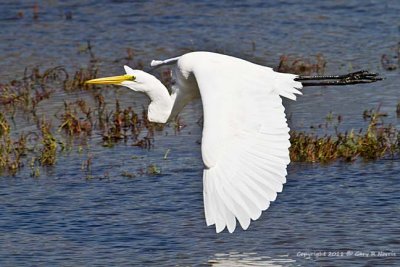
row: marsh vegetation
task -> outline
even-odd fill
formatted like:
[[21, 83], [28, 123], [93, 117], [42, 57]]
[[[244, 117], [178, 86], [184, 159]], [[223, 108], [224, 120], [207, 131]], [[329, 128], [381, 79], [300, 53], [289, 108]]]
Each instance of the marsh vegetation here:
[[[102, 62], [96, 56], [89, 41], [80, 52], [88, 56], [88, 66], [71, 72], [64, 67], [60, 66], [42, 70], [38, 67], [26, 69], [22, 78], [0, 84], [0, 171], [3, 176], [16, 174], [21, 168], [30, 167], [32, 177], [39, 177], [42, 168], [56, 165], [58, 156], [72, 150], [84, 151], [83, 147], [87, 146], [88, 140], [94, 136], [101, 136], [101, 142], [96, 144], [108, 149], [121, 142], [143, 149], [152, 149], [156, 134], [165, 134], [165, 127], [170, 128], [176, 134], [187, 126], [179, 117], [171, 123], [164, 125], [149, 122], [145, 107], [122, 106], [117, 96], [113, 99], [106, 99], [101, 90], [89, 85], [85, 85], [85, 81], [96, 77]], [[337, 160], [349, 162], [359, 159], [366, 160], [375, 160], [381, 158], [396, 158], [400, 151], [400, 133], [393, 125], [384, 123], [384, 115], [378, 108], [365, 110], [360, 119], [368, 120], [368, 127], [364, 129], [341, 130], [342, 115], [327, 114], [326, 121], [316, 127], [325, 130], [330, 129], [329, 134], [319, 135], [314, 131], [298, 131], [294, 130], [290, 131], [291, 141], [290, 156], [292, 161], [328, 163]], [[323, 74], [327, 63], [323, 55], [319, 54], [314, 58], [306, 59], [283, 55], [275, 68], [280, 71], [301, 74]], [[76, 93], [74, 97], [69, 97], [58, 104], [59, 108], [55, 115], [43, 112], [38, 113], [38, 106], [43, 110], [58, 92], [66, 95]], [[143, 69], [144, 64], [135, 58], [133, 49], [127, 49], [125, 57], [114, 60], [115, 63], [129, 64], [135, 68]], [[167, 87], [172, 86], [168, 68], [156, 74]], [[161, 174], [160, 167], [150, 163], [145, 172], [149, 174]], [[89, 173], [92, 159], [89, 153], [82, 163], [84, 172]], [[14, 125], [22, 121], [29, 126], [27, 130], [14, 130]], [[136, 177], [135, 173], [122, 173], [123, 177]], [[79, 92], [84, 92], [85, 97], [79, 97]], [[400, 115], [400, 103], [397, 108], [397, 114]], [[104, 90], [114, 90], [113, 85]]]

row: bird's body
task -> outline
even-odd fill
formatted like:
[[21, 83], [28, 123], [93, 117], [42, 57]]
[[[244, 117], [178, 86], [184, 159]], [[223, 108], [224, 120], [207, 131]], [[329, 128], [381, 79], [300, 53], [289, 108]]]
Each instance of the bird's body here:
[[302, 87], [302, 83], [297, 80], [297, 75], [278, 73], [267, 67], [229, 56], [207, 52], [193, 52], [169, 60], [152, 62], [152, 66], [174, 65], [173, 75], [175, 81], [170, 94], [157, 78], [145, 72], [125, 67], [127, 75], [92, 80], [87, 82], [96, 84], [107, 83], [119, 84], [147, 94], [151, 101], [148, 111], [148, 120], [164, 123], [173, 118], [191, 101], [201, 97], [203, 104], [204, 120], [202, 142], [202, 156], [205, 167], [203, 177], [204, 208], [207, 225], [216, 225], [216, 231], [220, 233], [226, 226], [231, 233], [235, 230], [237, 218], [243, 229], [247, 229], [251, 221], [259, 218], [262, 211], [267, 209], [272, 201], [276, 200], [277, 192], [281, 192], [286, 179], [286, 168], [289, 163], [289, 132], [281, 96], [294, 100]]

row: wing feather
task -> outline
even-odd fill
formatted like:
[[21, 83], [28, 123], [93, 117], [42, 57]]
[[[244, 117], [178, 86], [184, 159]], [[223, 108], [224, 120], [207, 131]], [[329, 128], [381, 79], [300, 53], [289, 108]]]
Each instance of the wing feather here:
[[217, 233], [227, 227], [229, 232], [235, 231], [237, 218], [243, 229], [247, 229], [251, 221], [259, 218], [262, 211], [267, 209], [272, 201], [276, 199], [277, 193], [282, 191], [283, 185], [286, 181], [286, 168], [290, 161], [288, 148], [290, 147], [288, 129], [281, 96], [296, 100], [296, 94], [302, 94], [296, 89], [302, 89], [302, 84], [294, 80], [295, 75], [278, 73], [269, 68], [231, 57], [227, 56], [204, 52], [196, 52], [183, 55], [177, 63], [190, 67], [197, 81], [203, 104], [204, 116], [204, 124], [202, 142], [202, 155], [205, 166], [203, 179], [204, 185], [204, 204], [207, 225], [215, 224]]

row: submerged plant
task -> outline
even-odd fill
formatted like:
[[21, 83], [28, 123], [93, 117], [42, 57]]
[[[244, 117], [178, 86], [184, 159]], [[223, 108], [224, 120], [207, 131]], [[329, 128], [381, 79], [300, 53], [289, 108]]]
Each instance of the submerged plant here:
[[57, 142], [51, 131], [51, 126], [49, 122], [42, 120], [40, 126], [42, 147], [40, 151], [39, 161], [42, 166], [51, 166], [55, 164], [56, 162], [57, 146]]
[[11, 128], [9, 123], [5, 117], [3, 113], [0, 112], [0, 172], [9, 174], [13, 175], [17, 172], [19, 168], [23, 166], [22, 157], [25, 156], [26, 148], [26, 136], [21, 133], [17, 139], [13, 139], [10, 134], [11, 132]]
[[[92, 130], [92, 115], [91, 108], [88, 107], [86, 102], [82, 100], [79, 100], [73, 103], [64, 102], [64, 112], [61, 116], [60, 121], [61, 119], [61, 124], [59, 127], [59, 131], [64, 130], [65, 133], [69, 135], [78, 135], [81, 133], [85, 133], [89, 136]], [[82, 113], [85, 115], [84, 119], [81, 118]], [[80, 112], [77, 110], [80, 109]]]
[[[39, 177], [42, 167], [56, 165], [59, 155], [68, 156], [64, 151], [75, 151], [72, 146], [77, 146], [76, 150], [81, 154], [85, 145], [99, 144], [109, 147], [122, 143], [128, 144], [134, 148], [151, 149], [154, 145], [154, 138], [168, 127], [177, 135], [187, 127], [179, 116], [166, 125], [149, 122], [146, 109], [122, 106], [117, 97], [110, 99], [109, 95], [84, 82], [97, 76], [102, 61], [95, 55], [92, 44], [89, 42], [79, 51], [88, 55], [88, 65], [75, 71], [59, 66], [42, 70], [38, 67], [27, 69], [21, 79], [0, 84], [0, 174], [5, 175], [15, 174], [24, 166], [30, 167], [31, 177]], [[290, 149], [290, 156], [293, 161], [316, 162], [330, 162], [336, 160], [353, 161], [359, 158], [373, 160], [389, 156], [394, 157], [400, 154], [400, 133], [393, 125], [385, 125], [382, 120], [385, 115], [378, 110], [365, 110], [364, 119], [370, 122], [365, 131], [356, 131], [340, 132], [339, 128], [342, 118], [329, 113], [325, 122], [317, 127], [325, 131], [325, 135], [319, 136], [313, 133], [299, 132], [294, 130], [290, 132], [292, 145]], [[318, 55], [314, 58], [308, 59], [286, 56], [282, 56], [278, 67], [278, 71], [302, 74], [321, 74], [325, 72], [326, 61], [322, 55]], [[64, 106], [60, 105], [60, 110], [54, 117], [46, 113], [47, 120], [39, 119], [48, 102], [55, 95], [65, 97]], [[137, 60], [133, 49], [128, 48], [125, 55], [113, 62], [126, 63], [137, 69], [143, 69], [143, 63]], [[35, 130], [28, 126], [29, 133], [20, 133], [10, 122], [22, 114], [30, 126], [38, 125]], [[171, 70], [167, 69], [158, 73], [163, 84], [168, 88], [172, 87]], [[82, 170], [86, 173], [86, 177], [92, 177], [92, 165], [95, 158], [90, 154], [82, 165]], [[143, 174], [160, 174], [161, 169], [153, 164], [143, 168]], [[327, 135], [328, 127], [334, 127], [334, 135]], [[163, 158], [168, 159], [170, 150], [167, 149]], [[57, 126], [59, 131], [53, 131], [52, 125]], [[126, 172], [122, 176], [135, 177]], [[397, 107], [397, 114], [400, 114], [400, 103]], [[201, 128], [203, 123], [201, 118], [198, 123]]]
[[157, 175], [161, 174], [161, 169], [157, 166], [154, 164], [152, 164], [148, 166], [147, 169], [147, 174], [152, 175]]
[[387, 71], [392, 71], [398, 69], [400, 66], [400, 42], [398, 42], [396, 46], [392, 47], [392, 51], [393, 49], [395, 53], [391, 55], [383, 54], [382, 53], [381, 60], [381, 64], [384, 70], [385, 69]]
[[322, 54], [317, 54], [315, 62], [310, 59], [300, 58], [294, 58], [290, 56], [286, 55], [282, 55], [278, 66], [277, 71], [281, 72], [308, 75], [315, 73], [320, 75], [324, 73], [326, 65], [326, 61]]
[[400, 101], [399, 101], [396, 107], [396, 111], [397, 117], [400, 117]]
[[387, 156], [393, 157], [399, 154], [400, 150], [400, 133], [396, 128], [391, 125], [385, 125], [381, 119], [387, 114], [380, 113], [379, 109], [364, 112], [364, 118], [369, 119], [369, 125], [364, 133], [361, 129], [358, 133], [353, 130], [349, 132], [341, 133], [336, 131], [336, 136], [329, 136], [319, 137], [313, 133], [309, 133], [290, 131], [291, 139], [290, 156], [292, 161], [315, 162], [329, 162], [340, 159], [346, 161], [353, 161], [359, 158], [366, 160], [375, 160]]

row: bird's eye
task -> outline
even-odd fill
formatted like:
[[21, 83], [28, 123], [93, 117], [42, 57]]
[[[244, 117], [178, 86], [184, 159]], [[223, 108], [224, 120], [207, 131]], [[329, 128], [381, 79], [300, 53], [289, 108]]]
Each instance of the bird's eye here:
[[131, 81], [135, 81], [136, 77], [132, 75], [126, 75], [126, 80]]

